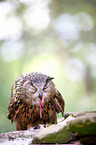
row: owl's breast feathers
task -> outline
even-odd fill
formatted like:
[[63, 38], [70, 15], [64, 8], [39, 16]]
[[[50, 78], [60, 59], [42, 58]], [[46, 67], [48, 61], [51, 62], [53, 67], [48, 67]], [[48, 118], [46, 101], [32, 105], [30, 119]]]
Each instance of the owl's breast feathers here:
[[[37, 121], [40, 117], [41, 118], [40, 120], [44, 119], [44, 115], [46, 119], [45, 120], [47, 121], [44, 121], [48, 123], [47, 117], [49, 120], [48, 116], [51, 116], [51, 111], [52, 113], [52, 114], [56, 112], [59, 113], [61, 112], [63, 117], [64, 112], [64, 102], [61, 96], [55, 96], [56, 97], [48, 102], [46, 102], [44, 106], [42, 107], [44, 108], [40, 108], [41, 107], [35, 104], [33, 106], [33, 104], [29, 106], [28, 105], [23, 103], [23, 100], [20, 100], [16, 99], [18, 100], [14, 102], [13, 99], [14, 98], [12, 98], [10, 103], [8, 107], [8, 112], [7, 116], [9, 120], [10, 119], [12, 123], [16, 120], [17, 117], [18, 119], [18, 115], [22, 115], [23, 116], [22, 120], [23, 119], [27, 117], [27, 119], [34, 120], [35, 118], [35, 122], [37, 117]], [[60, 95], [59, 92], [57, 93]], [[41, 109], [43, 110], [41, 111], [40, 109]], [[34, 122], [33, 124], [35, 124]]]

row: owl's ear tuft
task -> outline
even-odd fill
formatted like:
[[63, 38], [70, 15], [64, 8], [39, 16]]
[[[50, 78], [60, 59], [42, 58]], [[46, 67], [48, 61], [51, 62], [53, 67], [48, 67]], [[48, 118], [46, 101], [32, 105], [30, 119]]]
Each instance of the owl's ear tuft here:
[[51, 77], [48, 76], [46, 80], [45, 87], [47, 85], [48, 81], [50, 81], [55, 78]]
[[53, 77], [48, 77], [46, 81], [54, 79]]
[[51, 80], [55, 78], [51, 77]]

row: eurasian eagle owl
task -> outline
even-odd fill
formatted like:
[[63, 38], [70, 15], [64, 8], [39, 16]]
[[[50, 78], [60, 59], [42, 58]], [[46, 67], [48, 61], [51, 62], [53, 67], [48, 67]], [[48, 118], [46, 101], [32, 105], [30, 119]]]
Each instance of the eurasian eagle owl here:
[[28, 129], [32, 126], [39, 124], [56, 124], [57, 122], [56, 111], [57, 113], [61, 112], [63, 116], [64, 112], [64, 107], [65, 105], [64, 100], [59, 92], [56, 88], [52, 80], [53, 78], [46, 75], [44, 75], [41, 73], [35, 73], [31, 72], [33, 73], [24, 73], [20, 76], [17, 78], [12, 87], [11, 96], [8, 106], [8, 112], [7, 116], [9, 120], [10, 119], [12, 123], [15, 122], [16, 128], [16, 130], [24, 130]]

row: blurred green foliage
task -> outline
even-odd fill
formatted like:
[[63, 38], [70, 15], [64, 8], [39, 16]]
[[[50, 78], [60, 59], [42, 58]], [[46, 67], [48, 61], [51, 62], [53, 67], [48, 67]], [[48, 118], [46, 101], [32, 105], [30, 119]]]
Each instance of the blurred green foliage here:
[[[10, 97], [11, 91], [11, 87], [16, 78], [24, 72], [28, 72], [37, 71], [47, 74], [55, 78], [54, 81], [56, 86], [61, 93], [65, 100], [66, 105], [65, 112], [72, 111], [79, 111], [96, 109], [96, 0], [59, 0], [38, 0], [34, 1], [26, 0], [6, 0], [4, 1], [0, 1], [0, 132], [6, 132], [10, 131], [15, 130], [15, 126], [7, 119], [7, 108]], [[60, 117], [60, 115], [57, 116]]]

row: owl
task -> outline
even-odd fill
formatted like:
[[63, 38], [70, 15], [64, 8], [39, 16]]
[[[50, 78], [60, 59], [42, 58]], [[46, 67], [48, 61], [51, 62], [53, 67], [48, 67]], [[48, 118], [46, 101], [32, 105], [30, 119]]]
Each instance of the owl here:
[[56, 88], [52, 80], [53, 78], [49, 76], [45, 75], [41, 74], [43, 73], [34, 72], [30, 73], [24, 73], [17, 78], [12, 87], [11, 96], [8, 106], [8, 111], [7, 118], [10, 119], [12, 123], [15, 122], [16, 130], [26, 130], [31, 129], [29, 128], [38, 124], [56, 124], [57, 122], [57, 118], [56, 113], [57, 113], [61, 112], [63, 117], [64, 113], [64, 109], [65, 103], [63, 98], [60, 93]]

